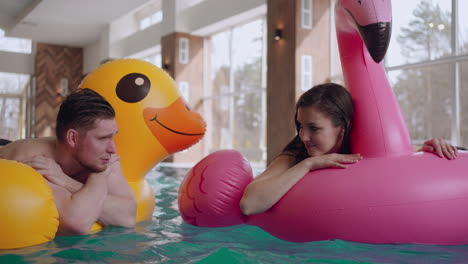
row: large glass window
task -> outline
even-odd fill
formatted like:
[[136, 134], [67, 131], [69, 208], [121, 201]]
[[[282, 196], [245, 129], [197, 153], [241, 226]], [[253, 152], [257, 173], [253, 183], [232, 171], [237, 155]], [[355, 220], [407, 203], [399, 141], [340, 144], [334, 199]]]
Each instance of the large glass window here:
[[[28, 121], [31, 122], [28, 118], [30, 111], [30, 104], [28, 98], [30, 98], [30, 93], [29, 84], [30, 76], [24, 74], [8, 73], [0, 72], [0, 138], [14, 140], [24, 138], [30, 134], [30, 131], [26, 131], [29, 126]], [[4, 31], [0, 29], [0, 50], [5, 52], [32, 53], [32, 41], [27, 39], [13, 38], [4, 36]]]
[[161, 68], [162, 58], [160, 53], [156, 53], [156, 54], [151, 55], [144, 58], [143, 60], [147, 61], [151, 63], [160, 68]]
[[386, 61], [387, 66], [393, 66], [408, 63], [412, 63], [440, 58], [451, 54], [451, 47], [450, 43], [451, 35], [451, 1], [445, 0], [408, 0], [404, 1], [392, 1], [393, 14], [392, 27], [392, 37]]
[[209, 41], [210, 51], [210, 65], [211, 65], [209, 82], [207, 86], [205, 104], [205, 115], [208, 123], [207, 136], [207, 151], [211, 152], [221, 149], [228, 149], [232, 148], [240, 151], [252, 162], [258, 162], [263, 163], [265, 159], [265, 98], [266, 94], [265, 79], [265, 19], [260, 19], [244, 24], [219, 33], [212, 36]]
[[25, 126], [26, 112], [27, 94], [29, 82], [29, 76], [24, 74], [0, 73], [0, 138], [12, 140], [16, 140], [25, 137]]
[[401, 71], [394, 71], [389, 74], [389, 78], [396, 94], [408, 127], [411, 138], [414, 144], [422, 144], [425, 140], [436, 137], [443, 138], [447, 140], [451, 140], [451, 120], [453, 115], [452, 110], [453, 89], [449, 89], [454, 86], [451, 77], [452, 72], [449, 64], [431, 66], [414, 68]]
[[460, 64], [460, 72], [459, 76], [460, 88], [460, 99], [461, 105], [460, 110], [460, 114], [461, 124], [460, 122], [461, 130], [460, 135], [462, 144], [468, 148], [468, 61], [464, 61], [464, 62]]
[[[394, 89], [407, 123], [413, 143], [419, 144], [428, 139], [438, 137], [443, 138], [457, 145], [468, 146], [468, 129], [467, 124], [468, 118], [465, 114], [468, 110], [468, 97], [467, 60], [458, 56], [462, 53], [466, 53], [468, 46], [468, 30], [466, 17], [462, 12], [468, 8], [468, 1], [458, 1], [458, 11], [453, 9], [452, 1], [442, 0], [408, 0], [408, 1], [393, 1], [393, 24], [392, 41], [385, 61], [388, 71], [389, 78]], [[452, 21], [458, 22], [458, 32], [452, 32]], [[452, 48], [458, 39], [458, 52]], [[458, 20], [454, 20], [455, 16], [458, 12]], [[455, 81], [457, 75], [459, 80]]]
[[464, 0], [460, 0], [462, 1], [458, 1], [458, 16], [459, 24], [458, 22], [459, 30], [458, 38], [459, 42], [459, 52], [464, 54], [468, 53], [468, 15], [467, 17], [466, 13], [468, 10], [468, 1]]
[[26, 53], [31, 53], [32, 51], [32, 44], [31, 40], [25, 39], [6, 37], [4, 35], [4, 31], [0, 29], [0, 50], [3, 51], [11, 52]]
[[140, 30], [143, 30], [149, 27], [150, 26], [161, 22], [163, 18], [163, 14], [161, 10], [158, 11], [143, 18], [139, 21], [139, 24]]

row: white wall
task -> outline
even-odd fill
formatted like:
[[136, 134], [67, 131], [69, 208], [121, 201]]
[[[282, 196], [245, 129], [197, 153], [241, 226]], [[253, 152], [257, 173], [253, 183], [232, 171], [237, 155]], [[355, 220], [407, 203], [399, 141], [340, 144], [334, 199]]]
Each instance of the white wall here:
[[96, 68], [103, 60], [111, 58], [109, 47], [110, 45], [109, 27], [108, 26], [104, 33], [102, 33], [99, 39], [94, 43], [88, 45], [83, 48], [83, 73], [88, 73]]
[[116, 20], [110, 24], [110, 28], [109, 32], [110, 38], [110, 43], [113, 43], [127, 37], [131, 35], [139, 30], [139, 22], [136, 18], [135, 16], [135, 12], [133, 12], [125, 15]]
[[221, 30], [220, 26], [216, 27], [215, 25], [232, 26], [239, 23], [257, 16], [266, 14], [266, 0], [242, 0], [236, 1], [222, 0], [205, 0], [199, 4], [184, 10], [177, 17], [178, 26], [185, 32], [189, 32], [196, 35], [206, 35], [214, 33], [210, 31], [217, 31]]
[[125, 38], [115, 42], [111, 44], [110, 51], [111, 57], [116, 58], [123, 58], [147, 49], [160, 45], [161, 33], [161, 27], [160, 23], [155, 25], [151, 26], [142, 31], [139, 31]]
[[[160, 46], [161, 37], [174, 31], [187, 33], [195, 35], [206, 36], [259, 15], [266, 14], [266, 0], [182, 0], [162, 0], [162, 7], [165, 12], [161, 23], [149, 27], [142, 31], [138, 31], [139, 23], [135, 17], [135, 10], [123, 16], [109, 25], [104, 30], [96, 41], [83, 47], [83, 73], [88, 73], [96, 68], [105, 59], [127, 57], [140, 52]], [[34, 55], [0, 52], [0, 71], [32, 74], [34, 70]]]
[[163, 13], [163, 22], [149, 27], [142, 31], [138, 31], [138, 22], [135, 18], [135, 11], [124, 16], [113, 22], [109, 27], [108, 31], [103, 33], [104, 37], [102, 37], [94, 43], [86, 46], [84, 50], [84, 74], [96, 68], [103, 59], [110, 58], [123, 58], [160, 45], [161, 37], [168, 33], [175, 31], [187, 33], [195, 35], [206, 36], [228, 27], [261, 15], [266, 15], [266, 0], [203, 0], [205, 1], [192, 0], [195, 4], [187, 8], [180, 8], [180, 12], [176, 12], [178, 4], [173, 2], [178, 0], [162, 0]]

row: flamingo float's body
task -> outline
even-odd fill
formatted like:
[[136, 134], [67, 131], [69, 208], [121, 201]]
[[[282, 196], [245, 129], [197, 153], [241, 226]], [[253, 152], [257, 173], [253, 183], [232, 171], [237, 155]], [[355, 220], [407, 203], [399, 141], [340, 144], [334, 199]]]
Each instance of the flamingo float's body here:
[[340, 239], [369, 243], [414, 243], [451, 245], [468, 243], [468, 152], [460, 153], [455, 160], [442, 159], [431, 153], [412, 153], [408, 132], [395, 97], [389, 84], [381, 61], [388, 45], [391, 23], [391, 0], [360, 1], [340, 0], [335, 8], [337, 33], [345, 81], [355, 101], [355, 116], [351, 136], [353, 152], [362, 154], [365, 159], [344, 169], [325, 169], [308, 173], [273, 207], [267, 212], [250, 216], [243, 216], [239, 208], [239, 201], [247, 184], [252, 180], [251, 170], [246, 160], [237, 151], [221, 151], [210, 155], [197, 164], [188, 174], [179, 191], [179, 206], [183, 219], [188, 223], [199, 226], [216, 227], [245, 223], [257, 226], [282, 239], [297, 242], [302, 242], [331, 239]]

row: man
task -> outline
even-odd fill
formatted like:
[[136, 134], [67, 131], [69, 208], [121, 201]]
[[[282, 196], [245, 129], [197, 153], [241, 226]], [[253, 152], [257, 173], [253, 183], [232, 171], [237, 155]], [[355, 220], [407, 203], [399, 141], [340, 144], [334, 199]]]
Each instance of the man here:
[[134, 227], [136, 219], [136, 203], [134, 195], [121, 171], [119, 157], [115, 154], [116, 150], [114, 140], [117, 130], [114, 111], [111, 105], [100, 95], [89, 89], [80, 89], [67, 97], [61, 105], [57, 118], [56, 129], [56, 137], [19, 140], [0, 147], [0, 158], [14, 160], [24, 163], [34, 168], [46, 178], [52, 190], [59, 215], [58, 235], [80, 235], [89, 234], [91, 226], [97, 221], [104, 225], [113, 225], [127, 227]]

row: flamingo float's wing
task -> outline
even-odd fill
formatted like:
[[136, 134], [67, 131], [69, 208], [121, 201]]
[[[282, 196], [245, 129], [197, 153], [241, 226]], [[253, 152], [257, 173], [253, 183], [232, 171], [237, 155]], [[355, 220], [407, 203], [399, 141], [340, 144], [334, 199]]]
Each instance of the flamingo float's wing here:
[[178, 199], [179, 207], [183, 220], [188, 223], [196, 226], [207, 227], [219, 227], [230, 226], [244, 223], [244, 217], [240, 209], [239, 204], [245, 188], [253, 179], [251, 167], [244, 157], [239, 152], [232, 150], [222, 150], [211, 154], [204, 158], [191, 169], [186, 176], [180, 187]]

